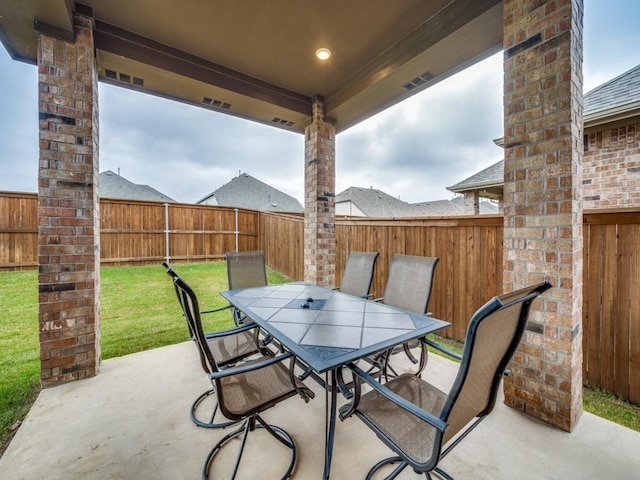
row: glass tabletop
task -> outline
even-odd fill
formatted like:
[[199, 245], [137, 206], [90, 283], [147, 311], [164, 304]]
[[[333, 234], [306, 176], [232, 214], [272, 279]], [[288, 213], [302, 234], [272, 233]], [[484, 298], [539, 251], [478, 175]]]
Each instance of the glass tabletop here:
[[310, 284], [294, 283], [236, 290], [222, 291], [221, 295], [253, 320], [316, 371], [320, 373], [371, 354], [446, 327], [449, 323], [434, 318], [405, 311], [379, 303]]

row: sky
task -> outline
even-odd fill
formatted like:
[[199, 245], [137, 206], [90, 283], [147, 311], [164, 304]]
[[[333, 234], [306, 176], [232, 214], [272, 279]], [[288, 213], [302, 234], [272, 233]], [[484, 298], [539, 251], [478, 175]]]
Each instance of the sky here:
[[[133, 183], [148, 185], [180, 202], [194, 203], [230, 181], [242, 171], [296, 198], [304, 204], [304, 136], [246, 120], [101, 83], [99, 87], [100, 135], [99, 171], [112, 170]], [[502, 149], [492, 141], [503, 136], [502, 103], [502, 53], [498, 53], [337, 135], [336, 140], [336, 194], [352, 186], [378, 189], [411, 203], [454, 198], [447, 188], [502, 159]], [[37, 193], [38, 151], [37, 72], [35, 66], [12, 61], [4, 48], [0, 46], [0, 190]], [[584, 0], [584, 93], [640, 64], [640, 3], [636, 0]]]

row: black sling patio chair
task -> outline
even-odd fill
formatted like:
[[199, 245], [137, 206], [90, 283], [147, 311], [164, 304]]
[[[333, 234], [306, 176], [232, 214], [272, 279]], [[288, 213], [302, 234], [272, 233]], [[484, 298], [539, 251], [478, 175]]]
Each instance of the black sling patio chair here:
[[373, 276], [375, 264], [379, 254], [378, 252], [351, 252], [348, 257], [346, 263], [340, 286], [335, 289], [348, 294], [364, 298], [368, 298]]
[[[273, 356], [272, 352], [264, 347], [258, 337], [258, 327], [247, 323], [236, 328], [204, 334], [210, 349], [215, 353], [220, 368], [224, 368], [257, 354]], [[206, 409], [210, 413], [207, 420], [202, 420], [198, 415], [198, 410], [203, 410], [202, 406], [208, 398], [216, 393], [212, 382], [212, 387], [198, 396], [191, 406], [190, 415], [191, 420], [198, 426], [205, 428], [224, 428], [237, 422], [230, 420], [214, 421], [219, 409], [216, 401], [210, 410]], [[166, 261], [161, 264], [166, 268], [167, 274], [174, 280], [174, 288], [184, 316], [188, 318], [180, 293], [175, 283], [180, 277]], [[202, 314], [217, 312], [232, 308], [230, 305], [223, 307], [199, 312]], [[186, 321], [191, 340], [196, 340], [196, 333], [192, 328], [191, 322]], [[200, 356], [202, 367], [207, 371], [204, 359]]]
[[[339, 417], [343, 420], [354, 414], [373, 430], [380, 439], [397, 454], [374, 465], [367, 475], [368, 480], [387, 465], [400, 462], [385, 479], [393, 479], [409, 465], [416, 473], [423, 473], [427, 479], [431, 479], [431, 471], [448, 480], [454, 480], [437, 465], [455, 446], [493, 410], [501, 378], [523, 336], [531, 304], [534, 299], [551, 287], [548, 281], [493, 298], [475, 312], [469, 323], [462, 356], [452, 354], [461, 360], [455, 381], [447, 394], [413, 373], [404, 373], [382, 384], [353, 364], [348, 365], [356, 378], [353, 400], [341, 409]], [[424, 338], [421, 343], [424, 352], [427, 343], [450, 354], [447, 349]], [[361, 382], [368, 384], [373, 389], [362, 394]]]
[[[260, 251], [247, 251], [245, 252], [226, 252], [228, 287], [231, 290], [258, 287], [267, 285], [266, 267], [264, 252]], [[233, 318], [237, 326], [251, 321], [245, 314], [232, 307]]]
[[[248, 433], [262, 427], [276, 440], [291, 450], [291, 460], [282, 479], [289, 477], [295, 465], [296, 457], [296, 448], [292, 437], [282, 428], [266, 423], [260, 414], [282, 401], [297, 394], [307, 402], [315, 395], [294, 375], [295, 358], [291, 352], [282, 352], [272, 357], [265, 357], [249, 361], [224, 369], [220, 367], [218, 360], [203, 330], [198, 302], [195, 292], [181, 278], [175, 277], [174, 284], [184, 307], [186, 317], [194, 334], [203, 367], [214, 385], [220, 410], [226, 418], [242, 424], [220, 439], [207, 455], [202, 473], [202, 479], [207, 480], [215, 456], [234, 436], [243, 435], [231, 478], [235, 479], [239, 469]], [[285, 359], [291, 361], [288, 368], [284, 363]]]
[[[432, 290], [435, 269], [439, 261], [439, 257], [431, 257], [395, 254], [390, 263], [388, 276], [383, 297], [375, 300], [385, 304], [422, 315], [426, 313]], [[389, 369], [395, 375], [396, 373], [389, 364], [391, 355], [403, 351], [414, 365], [420, 362], [410, 350], [419, 346], [419, 339], [411, 342], [407, 342], [402, 345], [375, 357], [374, 363], [381, 368], [384, 378], [387, 379]], [[420, 363], [418, 373], [424, 369], [426, 363]]]

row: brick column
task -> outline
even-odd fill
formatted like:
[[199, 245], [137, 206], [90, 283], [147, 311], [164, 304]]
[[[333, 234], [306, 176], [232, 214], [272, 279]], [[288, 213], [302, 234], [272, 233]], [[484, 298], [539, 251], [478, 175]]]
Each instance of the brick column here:
[[323, 99], [319, 97], [314, 100], [312, 122], [305, 130], [305, 212], [304, 235], [304, 281], [327, 287], [335, 286], [335, 126], [324, 117], [324, 106]]
[[479, 201], [480, 203], [479, 191], [476, 190], [472, 191], [464, 192], [464, 215], [479, 215], [480, 211]]
[[75, 44], [40, 33], [38, 41], [39, 103], [39, 306], [39, 319], [41, 362], [41, 381], [45, 387], [97, 374], [100, 360], [99, 291], [99, 226], [98, 173], [98, 81], [93, 39], [93, 19], [75, 14], [74, 19]]
[[512, 375], [505, 380], [505, 403], [564, 430], [572, 431], [582, 412], [582, 281], [583, 267], [581, 180], [582, 147], [582, 34], [583, 0], [504, 0], [504, 104], [505, 120], [504, 253], [504, 289], [509, 291], [527, 284], [547, 279], [556, 287], [535, 303], [523, 342], [512, 363]]

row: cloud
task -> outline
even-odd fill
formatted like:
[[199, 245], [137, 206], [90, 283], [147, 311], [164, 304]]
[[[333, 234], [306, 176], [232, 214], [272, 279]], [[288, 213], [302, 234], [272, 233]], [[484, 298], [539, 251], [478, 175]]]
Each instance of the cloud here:
[[338, 191], [354, 186], [373, 187], [410, 202], [415, 202], [448, 198], [453, 194], [444, 189], [502, 158], [502, 150], [491, 141], [502, 136], [502, 55], [498, 54], [428, 89], [338, 136], [337, 147], [338, 172], [337, 177]]

